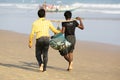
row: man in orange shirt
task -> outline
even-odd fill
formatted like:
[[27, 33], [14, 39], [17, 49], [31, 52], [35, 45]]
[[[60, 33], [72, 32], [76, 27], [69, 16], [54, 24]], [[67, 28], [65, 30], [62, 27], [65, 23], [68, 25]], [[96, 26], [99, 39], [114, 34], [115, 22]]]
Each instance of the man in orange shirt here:
[[[56, 29], [55, 28], [50, 21], [45, 19], [45, 10], [44, 9], [40, 9], [38, 12], [39, 19], [37, 19], [37, 20], [33, 22], [32, 29], [32, 31], [30, 35], [29, 42], [29, 48], [33, 47], [32, 46], [32, 41], [35, 33], [36, 35], [36, 44], [35, 48], [36, 58], [38, 62], [40, 69], [40, 71], [44, 71], [42, 72], [46, 71], [47, 62], [48, 60], [48, 56], [49, 42], [49, 37], [50, 37], [49, 33], [49, 29], [53, 31], [55, 33], [60, 33], [60, 31]], [[41, 55], [43, 55], [43, 59], [42, 56]]]

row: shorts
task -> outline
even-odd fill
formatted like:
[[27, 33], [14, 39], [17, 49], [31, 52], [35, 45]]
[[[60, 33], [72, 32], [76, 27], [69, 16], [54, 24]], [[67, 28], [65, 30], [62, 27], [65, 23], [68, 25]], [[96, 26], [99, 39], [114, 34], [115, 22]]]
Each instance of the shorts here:
[[71, 45], [68, 49], [68, 53], [72, 52], [70, 53], [72, 53], [75, 47], [76, 39], [77, 38], [73, 35], [67, 35], [69, 36], [65, 36], [66, 40], [70, 42], [71, 44]]
[[65, 37], [67, 41], [69, 41], [71, 44], [72, 45], [68, 47], [63, 50], [59, 50], [60, 55], [62, 56], [66, 55], [70, 53], [73, 53], [74, 47], [75, 47], [76, 39], [74, 35], [70, 35]]

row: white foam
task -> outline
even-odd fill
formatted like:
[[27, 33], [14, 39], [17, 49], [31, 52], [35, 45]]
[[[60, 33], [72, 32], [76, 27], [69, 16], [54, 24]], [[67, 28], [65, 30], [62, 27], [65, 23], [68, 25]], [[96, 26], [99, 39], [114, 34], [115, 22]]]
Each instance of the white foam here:
[[[70, 6], [77, 7], [79, 7], [77, 11], [82, 11], [95, 12], [103, 13], [110, 14], [120, 14], [120, 4], [95, 4], [81, 3], [74, 3]], [[0, 7], [11, 7], [23, 9], [38, 9], [40, 4], [24, 4], [20, 3], [22, 4], [8, 3], [0, 3]]]
[[80, 7], [78, 8], [80, 9], [76, 11], [90, 12], [96, 12], [100, 13], [113, 14], [120, 14], [120, 4], [91, 4], [79, 3], [74, 3], [72, 6]]
[[120, 14], [120, 11], [116, 10], [100, 10], [88, 9], [80, 9], [76, 11], [84, 12], [88, 12], [99, 13], [112, 14]]
[[[84, 8], [111, 8], [114, 9], [112, 8], [120, 9], [120, 4], [94, 4], [80, 3], [75, 3], [71, 5], [74, 6]], [[25, 6], [30, 6], [28, 7], [33, 6], [31, 7], [36, 7], [40, 4], [24, 4], [20, 3], [22, 4], [9, 3], [0, 3], [0, 6], [24, 6], [22, 8], [26, 7], [25, 8], [27, 7]]]
[[0, 6], [3, 7], [12, 7], [16, 8], [29, 9], [34, 9], [39, 7], [39, 4], [18, 4], [6, 3], [0, 3]]
[[7, 3], [0, 3], [1, 8], [2, 7], [13, 6], [13, 4], [9, 3], [5, 4]]
[[94, 4], [82, 3], [75, 3], [71, 5], [84, 8], [111, 8], [114, 9], [112, 8], [120, 9], [120, 4]]
[[38, 8], [38, 4], [17, 4], [15, 5], [17, 8], [28, 9], [34, 9]]

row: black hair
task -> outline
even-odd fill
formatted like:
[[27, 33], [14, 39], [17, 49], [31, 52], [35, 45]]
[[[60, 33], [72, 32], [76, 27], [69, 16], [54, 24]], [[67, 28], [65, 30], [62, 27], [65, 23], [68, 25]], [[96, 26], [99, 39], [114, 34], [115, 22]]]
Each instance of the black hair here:
[[68, 19], [72, 17], [72, 15], [71, 11], [66, 11], [64, 14], [65, 18]]
[[43, 9], [39, 9], [38, 11], [38, 15], [40, 18], [45, 17], [45, 10]]

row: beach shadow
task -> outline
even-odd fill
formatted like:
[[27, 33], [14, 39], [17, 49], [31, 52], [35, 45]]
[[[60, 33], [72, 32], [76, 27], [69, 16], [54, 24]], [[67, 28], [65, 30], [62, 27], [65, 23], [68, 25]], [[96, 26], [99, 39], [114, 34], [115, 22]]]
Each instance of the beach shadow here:
[[[26, 70], [35, 72], [39, 72], [39, 69], [37, 68], [39, 68], [37, 64], [38, 63], [32, 62], [31, 63], [27, 62], [20, 61], [19, 60], [20, 64], [14, 64], [4, 63], [0, 63], [0, 67], [1, 66], [12, 68], [10, 67], [15, 68], [17, 68]], [[51, 66], [49, 66], [48, 64], [47, 68], [59, 71], [65, 71], [67, 70], [62, 68]]]
[[17, 68], [26, 70], [31, 71], [38, 72], [40, 71], [36, 68], [38, 68], [36, 64], [34, 63], [20, 62], [23, 63], [19, 65], [17, 64], [12, 64], [4, 63], [0, 63], [0, 66], [3, 66], [11, 68], [12, 67], [13, 68]]
[[56, 70], [61, 71], [65, 71], [67, 70], [62, 68], [51, 66], [47, 66], [47, 68]]
[[[31, 68], [29, 67], [34, 68], [38, 69], [38, 64], [34, 62], [32, 63], [25, 62], [21, 61], [18, 62], [22, 63], [22, 66], [27, 67]], [[56, 70], [65, 71], [67, 70], [65, 69], [53, 66], [48, 65], [47, 68]]]
[[38, 68], [38, 64], [34, 62], [29, 62], [31, 63], [28, 62], [18, 61], [23, 64], [21, 65], [24, 66], [34, 68]]

